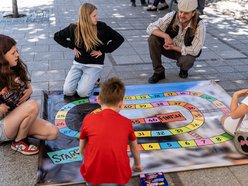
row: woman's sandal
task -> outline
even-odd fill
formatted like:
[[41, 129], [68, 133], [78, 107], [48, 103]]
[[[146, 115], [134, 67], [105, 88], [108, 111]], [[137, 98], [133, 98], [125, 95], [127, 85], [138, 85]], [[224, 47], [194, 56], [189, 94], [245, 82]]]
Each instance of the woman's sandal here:
[[157, 11], [157, 7], [153, 5], [152, 6], [147, 8], [147, 11]]

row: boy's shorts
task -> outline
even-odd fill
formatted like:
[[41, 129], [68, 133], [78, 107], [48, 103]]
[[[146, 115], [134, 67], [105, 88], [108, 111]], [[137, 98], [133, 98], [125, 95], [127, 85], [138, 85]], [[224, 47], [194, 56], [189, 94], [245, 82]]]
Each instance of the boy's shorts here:
[[225, 131], [229, 134], [233, 136], [234, 136], [234, 132], [235, 132], [240, 119], [241, 118], [236, 119], [232, 119], [230, 116], [226, 118], [223, 125]]
[[3, 124], [4, 123], [4, 119], [1, 119], [0, 122], [0, 143], [5, 141], [9, 141], [10, 140], [6, 135]]

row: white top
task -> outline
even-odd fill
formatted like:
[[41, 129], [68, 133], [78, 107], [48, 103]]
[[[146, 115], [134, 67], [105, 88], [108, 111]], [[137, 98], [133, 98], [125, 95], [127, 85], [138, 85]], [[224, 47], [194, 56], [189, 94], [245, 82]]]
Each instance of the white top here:
[[[240, 127], [240, 130], [243, 131], [248, 131], [248, 113], [247, 113], [244, 118]], [[242, 100], [241, 103], [247, 105], [248, 107], [248, 96]]]

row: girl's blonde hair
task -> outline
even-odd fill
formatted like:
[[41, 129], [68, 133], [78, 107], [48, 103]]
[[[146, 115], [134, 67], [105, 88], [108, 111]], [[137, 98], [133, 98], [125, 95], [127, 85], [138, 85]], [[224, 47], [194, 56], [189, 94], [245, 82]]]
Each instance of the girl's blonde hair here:
[[87, 3], [85, 3], [80, 7], [79, 12], [79, 17], [75, 31], [75, 43], [77, 47], [79, 47], [83, 44], [87, 52], [92, 50], [97, 46], [102, 43], [98, 37], [97, 34], [97, 27], [95, 24], [94, 26], [90, 17], [93, 11], [97, 9], [93, 4]]

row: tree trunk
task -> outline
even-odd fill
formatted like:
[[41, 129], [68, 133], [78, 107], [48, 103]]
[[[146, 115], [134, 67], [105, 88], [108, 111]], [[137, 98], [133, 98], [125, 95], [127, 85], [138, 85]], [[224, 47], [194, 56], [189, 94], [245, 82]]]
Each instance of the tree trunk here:
[[12, 0], [12, 8], [13, 18], [18, 18], [19, 16], [18, 9], [17, 0]]

